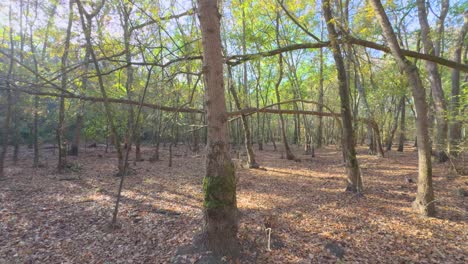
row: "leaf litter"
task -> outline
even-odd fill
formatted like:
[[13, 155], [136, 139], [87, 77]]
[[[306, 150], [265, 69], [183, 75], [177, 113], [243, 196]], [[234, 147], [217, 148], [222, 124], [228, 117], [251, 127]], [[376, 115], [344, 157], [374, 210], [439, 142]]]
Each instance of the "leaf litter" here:
[[[239, 236], [242, 246], [241, 263], [466, 263], [468, 249], [467, 198], [456, 194], [458, 188], [467, 188], [467, 177], [449, 177], [449, 164], [434, 164], [434, 185], [438, 214], [437, 218], [422, 218], [412, 213], [411, 206], [416, 190], [416, 184], [407, 182], [406, 178], [417, 179], [417, 153], [408, 145], [404, 153], [394, 152], [387, 159], [368, 155], [363, 147], [359, 148], [359, 160], [365, 186], [365, 196], [360, 197], [344, 192], [345, 178], [341, 152], [334, 147], [327, 147], [316, 151], [316, 157], [300, 156], [302, 162], [287, 161], [269, 145], [264, 151], [256, 151], [257, 158], [264, 170], [237, 168], [238, 178]], [[6, 179], [0, 183], [0, 263], [174, 263], [198, 263], [201, 254], [175, 256], [180, 245], [189, 244], [202, 225], [202, 180], [204, 173], [204, 155], [187, 154], [183, 145], [174, 149], [173, 166], [168, 168], [168, 148], [161, 149], [162, 160], [152, 163], [147, 161], [137, 162], [131, 175], [126, 177], [118, 220], [120, 228], [113, 230], [108, 229], [119, 179], [112, 176], [116, 170], [115, 153], [104, 153], [104, 148], [88, 149], [81, 152], [79, 157], [67, 157], [78, 168], [63, 175], [56, 175], [53, 152], [43, 153], [48, 164], [40, 168], [31, 168], [31, 153], [25, 152], [16, 166], [7, 162]], [[271, 228], [271, 251], [267, 250], [266, 227]], [[152, 149], [144, 147], [143, 156], [151, 156]], [[295, 152], [299, 155], [302, 151], [296, 147]]]

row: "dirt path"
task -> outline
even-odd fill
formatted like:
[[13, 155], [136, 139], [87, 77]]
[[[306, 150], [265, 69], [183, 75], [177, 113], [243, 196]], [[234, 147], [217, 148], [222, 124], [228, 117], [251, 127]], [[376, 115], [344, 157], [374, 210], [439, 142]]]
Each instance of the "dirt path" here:
[[[238, 202], [241, 216], [239, 236], [244, 246], [244, 255], [247, 262], [266, 263], [336, 263], [339, 255], [344, 263], [466, 263], [468, 249], [467, 198], [457, 195], [457, 188], [467, 188], [467, 178], [451, 178], [447, 165], [434, 164], [434, 183], [437, 200], [438, 218], [424, 219], [413, 214], [410, 207], [417, 187], [404, 181], [406, 176], [416, 180], [416, 152], [410, 148], [404, 153], [391, 152], [390, 157], [382, 159], [364, 154], [366, 150], [360, 149], [359, 159], [364, 177], [365, 197], [360, 198], [344, 192], [344, 171], [340, 152], [333, 147], [317, 150], [315, 159], [301, 155], [302, 163], [280, 159], [280, 152], [273, 152], [268, 145], [267, 151], [257, 152], [259, 163], [267, 170], [250, 170], [238, 168], [239, 183]], [[115, 154], [105, 154], [102, 148], [88, 149], [78, 159], [70, 157], [77, 171], [63, 176], [54, 174], [55, 158], [50, 152], [48, 167], [36, 169], [30, 167], [30, 153], [26, 153], [19, 165], [7, 167], [7, 179], [0, 182], [0, 263], [169, 263], [179, 245], [188, 243], [201, 226], [202, 180], [204, 169], [203, 155], [186, 154], [185, 146], [176, 149], [172, 168], [168, 167], [167, 150], [162, 151], [162, 161], [151, 163], [145, 161], [137, 163], [134, 174], [126, 178], [124, 196], [119, 217], [120, 229], [110, 232], [107, 227], [111, 217], [118, 178], [112, 176], [115, 171]], [[272, 226], [272, 251], [266, 251], [264, 224]], [[145, 147], [143, 154], [149, 158], [151, 150]], [[197, 260], [187, 255], [187, 263]]]

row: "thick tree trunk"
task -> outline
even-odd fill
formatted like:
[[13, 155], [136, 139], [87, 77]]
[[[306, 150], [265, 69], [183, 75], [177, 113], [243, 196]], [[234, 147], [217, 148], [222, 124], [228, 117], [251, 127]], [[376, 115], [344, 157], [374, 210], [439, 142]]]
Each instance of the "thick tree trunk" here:
[[223, 62], [220, 32], [220, 16], [216, 0], [198, 0], [199, 19], [202, 35], [203, 57], [203, 71], [205, 83], [205, 95], [207, 115], [207, 127], [208, 135], [206, 165], [206, 174], [203, 181], [204, 199], [204, 224], [201, 242], [216, 255], [228, 255], [235, 256], [240, 253], [237, 236], [238, 224], [238, 214], [236, 198], [236, 184], [235, 169], [229, 154], [229, 143], [227, 137], [227, 115], [224, 91], [223, 72]]
[[343, 126], [342, 133], [343, 152], [345, 156], [347, 172], [347, 178], [348, 184], [346, 190], [361, 193], [363, 186], [356, 154], [354, 142], [354, 136], [352, 124], [352, 118], [349, 100], [349, 88], [347, 85], [347, 79], [341, 49], [337, 41], [338, 35], [335, 28], [334, 21], [331, 10], [331, 5], [330, 0], [324, 0], [322, 6], [324, 16], [327, 26], [328, 34], [338, 75], [338, 83], [341, 105], [341, 114]]
[[[462, 137], [462, 126], [461, 121], [457, 120], [457, 117], [461, 114], [459, 110], [460, 104], [460, 71], [457, 69], [452, 69], [451, 76], [451, 98], [450, 107], [452, 119], [450, 123], [450, 130], [449, 128], [450, 136], [450, 153], [456, 155], [459, 151], [459, 145], [461, 141]], [[462, 50], [464, 45], [464, 41], [468, 31], [468, 11], [465, 11], [464, 16], [464, 23], [460, 33], [455, 43], [455, 50], [453, 56], [453, 60], [460, 63], [461, 59]]]
[[[436, 63], [427, 61], [426, 64], [426, 69], [429, 74], [430, 83], [431, 83], [432, 98], [434, 99], [434, 103], [436, 114], [437, 127], [436, 132], [436, 151], [439, 162], [444, 162], [448, 160], [448, 157], [446, 153], [447, 145], [447, 141], [448, 125], [445, 117], [447, 113], [447, 107], [442, 86], [440, 74]], [[424, 48], [426, 54], [436, 55], [434, 45], [430, 35], [430, 29], [427, 17], [425, 2], [425, 0], [417, 0], [418, 14], [421, 30], [421, 35]]]
[[426, 216], [433, 216], [435, 212], [434, 196], [433, 192], [432, 181], [431, 151], [429, 143], [429, 139], [427, 114], [428, 109], [426, 100], [425, 91], [417, 67], [404, 57], [392, 27], [385, 12], [380, 0], [370, 0], [379, 22], [383, 30], [383, 34], [389, 45], [392, 55], [396, 60], [401, 70], [406, 74], [411, 85], [417, 114], [416, 120], [418, 144], [418, 183], [416, 199], [413, 205], [414, 210], [420, 214]]
[[398, 152], [402, 152], [404, 151], [405, 133], [405, 124], [406, 106], [406, 96], [403, 96], [403, 101], [401, 106], [401, 110], [400, 129]]

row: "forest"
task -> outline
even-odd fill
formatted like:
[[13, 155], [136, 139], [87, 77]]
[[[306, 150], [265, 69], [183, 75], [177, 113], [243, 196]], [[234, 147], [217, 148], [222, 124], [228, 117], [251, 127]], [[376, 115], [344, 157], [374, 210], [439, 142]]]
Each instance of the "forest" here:
[[417, 263], [466, 263], [468, 259], [468, 66], [468, 2], [459, 0], [74, 0], [0, 0], [0, 263]]

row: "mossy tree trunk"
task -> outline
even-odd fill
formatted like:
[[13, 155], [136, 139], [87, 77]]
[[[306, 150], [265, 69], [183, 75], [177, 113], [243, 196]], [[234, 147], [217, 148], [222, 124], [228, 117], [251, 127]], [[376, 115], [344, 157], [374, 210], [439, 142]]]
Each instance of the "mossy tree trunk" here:
[[229, 144], [227, 136], [227, 122], [228, 118], [226, 108], [223, 75], [223, 59], [221, 46], [220, 25], [220, 15], [218, 11], [218, 0], [198, 0], [199, 18], [202, 36], [203, 58], [203, 71], [205, 83], [205, 98], [207, 117], [207, 131], [208, 135], [206, 165], [206, 173], [203, 181], [204, 199], [204, 224], [203, 231], [200, 237], [202, 244], [216, 255], [229, 255], [234, 256], [239, 253], [237, 234], [238, 226], [238, 214], [236, 198], [236, 185], [235, 170], [229, 154]]

